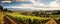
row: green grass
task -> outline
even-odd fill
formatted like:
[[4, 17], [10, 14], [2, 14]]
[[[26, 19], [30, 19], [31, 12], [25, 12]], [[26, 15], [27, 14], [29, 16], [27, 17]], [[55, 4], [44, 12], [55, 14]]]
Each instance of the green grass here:
[[56, 15], [51, 16], [53, 17], [57, 20], [59, 20], [60, 18], [60, 14]]
[[2, 24], [2, 22], [0, 22], [0, 24]]

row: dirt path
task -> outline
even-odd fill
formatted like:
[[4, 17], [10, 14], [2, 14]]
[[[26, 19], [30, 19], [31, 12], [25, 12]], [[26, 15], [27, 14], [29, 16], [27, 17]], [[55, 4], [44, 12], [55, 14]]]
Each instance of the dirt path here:
[[1, 24], [3, 23], [3, 14], [4, 16], [3, 12], [0, 12], [0, 20]]
[[55, 20], [54, 19], [50, 19], [47, 23], [44, 24], [57, 24]]
[[15, 21], [10, 18], [11, 17], [6, 16], [6, 17], [11, 23], [12, 24], [17, 24]]

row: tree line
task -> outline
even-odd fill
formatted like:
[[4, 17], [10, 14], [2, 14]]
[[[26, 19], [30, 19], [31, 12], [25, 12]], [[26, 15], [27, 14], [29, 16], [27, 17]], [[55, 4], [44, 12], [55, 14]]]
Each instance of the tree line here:
[[11, 12], [13, 11], [9, 10], [6, 8], [3, 9], [3, 6], [0, 5], [0, 11]]
[[49, 17], [51, 15], [55, 15], [60, 14], [60, 10], [58, 10], [46, 11], [41, 10], [39, 11], [34, 11], [28, 12], [30, 11], [22, 12], [23, 15], [31, 15], [38, 16], [45, 17]]

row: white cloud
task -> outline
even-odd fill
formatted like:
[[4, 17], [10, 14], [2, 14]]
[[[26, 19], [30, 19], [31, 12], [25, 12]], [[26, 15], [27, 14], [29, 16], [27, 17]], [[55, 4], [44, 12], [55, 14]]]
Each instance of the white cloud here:
[[15, 0], [13, 1], [20, 2], [25, 2], [25, 0]]
[[[29, 0], [34, 4], [24, 4], [16, 6], [12, 6], [12, 8], [27, 8], [25, 9], [29, 8], [37, 10], [60, 10], [59, 5], [57, 2], [58, 0], [51, 2], [47, 5], [44, 4], [39, 2], [35, 2], [34, 0]], [[46, 7], [52, 7], [50, 8], [45, 8]], [[42, 6], [43, 8], [39, 8]]]
[[59, 3], [58, 5], [57, 1], [52, 1], [54, 2], [50, 2], [49, 6], [52, 7], [59, 7]]
[[34, 8], [32, 6], [34, 5], [31, 4], [21, 4], [23, 5], [13, 6], [11, 7], [13, 8]]
[[19, 2], [25, 2], [30, 0], [14, 0], [12, 1]]
[[47, 5], [43, 4], [43, 3], [32, 0], [30, 1], [32, 2], [34, 6], [38, 6], [47, 7], [55, 7], [53, 8], [58, 7], [59, 7], [59, 4], [56, 2], [60, 0], [56, 0], [52, 2], [51, 2]]
[[60, 8], [53, 8], [55, 7], [47, 8], [37, 8], [33, 6], [35, 5], [29, 4], [23, 4], [20, 6], [12, 6], [12, 8], [20, 8], [27, 9], [38, 10], [60, 10]]
[[2, 1], [2, 3], [11, 3], [11, 1]]
[[30, 1], [36, 6], [45, 6], [43, 3], [37, 2], [33, 0]]

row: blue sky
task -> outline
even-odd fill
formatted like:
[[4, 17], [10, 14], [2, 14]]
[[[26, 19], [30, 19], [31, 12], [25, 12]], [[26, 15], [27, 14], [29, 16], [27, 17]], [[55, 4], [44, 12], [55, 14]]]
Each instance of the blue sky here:
[[48, 3], [52, 2], [56, 0], [40, 0], [42, 1], [38, 1], [43, 3], [46, 4], [50, 4]]
[[17, 6], [21, 5], [22, 4], [30, 4], [27, 2], [28, 3], [24, 2], [26, 3], [18, 2], [13, 2], [11, 3], [3, 3], [3, 6], [6, 7]]
[[3, 0], [0, 0], [0, 5], [1, 3], [1, 1]]
[[26, 0], [28, 1], [20, 2], [14, 2], [8, 3], [10, 2], [6, 3], [7, 2], [2, 3], [4, 8], [44, 8], [48, 7], [53, 8], [60, 8], [60, 0]]
[[17, 6], [21, 6], [23, 4], [33, 4], [29, 1], [25, 1], [27, 2], [16, 2], [6, 3], [6, 2], [1, 4], [3, 4], [3, 7], [8, 7]]

